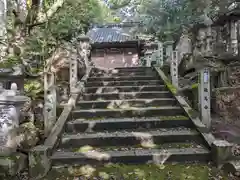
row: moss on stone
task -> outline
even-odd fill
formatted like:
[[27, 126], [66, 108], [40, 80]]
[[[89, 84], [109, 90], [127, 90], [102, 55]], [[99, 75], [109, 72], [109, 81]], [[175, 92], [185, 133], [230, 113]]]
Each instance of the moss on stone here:
[[[217, 169], [207, 165], [189, 164], [162, 164], [156, 165], [152, 164], [136, 165], [109, 164], [108, 164], [104, 166], [98, 167], [87, 165], [90, 170], [91, 178], [96, 177], [104, 179], [121, 179], [128, 180], [139, 179], [144, 180], [142, 179], [153, 180], [164, 180], [168, 179], [175, 180], [203, 180], [212, 179], [227, 180], [230, 178]], [[70, 168], [64, 168], [56, 170], [52, 170], [49, 174], [44, 180], [52, 180], [50, 179], [62, 180], [73, 179], [73, 177], [83, 177], [88, 178], [89, 174], [85, 176], [86, 172], [82, 172], [83, 167], [74, 167]]]
[[191, 89], [195, 89], [198, 88], [199, 84], [197, 83], [191, 85]]
[[177, 90], [176, 87], [173, 87], [175, 86], [168, 81], [165, 81], [167, 87], [175, 96], [177, 94]]
[[162, 120], [188, 120], [190, 119], [186, 116], [160, 116], [159, 119]]

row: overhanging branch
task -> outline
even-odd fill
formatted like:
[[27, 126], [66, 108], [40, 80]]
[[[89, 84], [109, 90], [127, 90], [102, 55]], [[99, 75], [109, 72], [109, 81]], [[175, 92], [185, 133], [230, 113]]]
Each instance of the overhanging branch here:
[[37, 23], [34, 24], [42, 24], [44, 23], [56, 13], [58, 9], [62, 7], [65, 1], [66, 0], [57, 0], [46, 13], [39, 13], [37, 19]]

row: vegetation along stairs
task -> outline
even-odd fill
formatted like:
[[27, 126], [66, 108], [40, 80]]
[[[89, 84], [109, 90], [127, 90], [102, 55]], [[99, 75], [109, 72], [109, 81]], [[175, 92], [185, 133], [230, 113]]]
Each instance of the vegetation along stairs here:
[[56, 167], [62, 166], [87, 165], [85, 164], [99, 165], [107, 163], [115, 163], [132, 164], [149, 163], [182, 162], [197, 162], [206, 163], [211, 161], [211, 153], [210, 146], [212, 139], [211, 134], [199, 132], [205, 129], [199, 120], [193, 118], [181, 101], [170, 89], [166, 81], [158, 72], [156, 68], [139, 67], [133, 68], [118, 68], [108, 73], [95, 70], [91, 72], [85, 83], [84, 93], [77, 99], [75, 108], [71, 112], [71, 119], [64, 124], [64, 131], [60, 137], [60, 143], [58, 143], [57, 150], [53, 152], [50, 158], [52, 165]]

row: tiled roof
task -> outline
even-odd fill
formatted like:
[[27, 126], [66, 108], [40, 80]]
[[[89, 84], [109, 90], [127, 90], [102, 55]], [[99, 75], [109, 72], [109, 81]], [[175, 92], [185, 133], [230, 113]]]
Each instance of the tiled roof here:
[[123, 30], [121, 28], [113, 27], [102, 27], [100, 28], [94, 28], [90, 30], [87, 34], [89, 37], [91, 42], [94, 43], [103, 43], [110, 42], [108, 43], [115, 42], [124, 42], [133, 40], [137, 40], [134, 37], [127, 33]]

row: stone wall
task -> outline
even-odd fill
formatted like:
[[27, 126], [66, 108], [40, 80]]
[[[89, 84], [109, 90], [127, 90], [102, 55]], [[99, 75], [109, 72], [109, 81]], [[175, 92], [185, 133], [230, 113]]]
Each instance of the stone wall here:
[[[222, 117], [223, 117], [224, 120], [229, 121], [239, 121], [239, 127], [240, 125], [240, 86], [236, 87], [234, 87], [222, 88], [216, 89], [215, 94], [212, 105], [216, 114]], [[236, 122], [231, 122], [234, 123]]]

